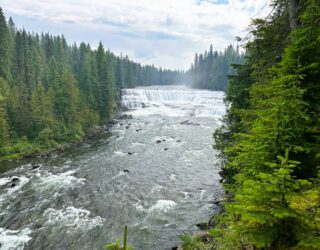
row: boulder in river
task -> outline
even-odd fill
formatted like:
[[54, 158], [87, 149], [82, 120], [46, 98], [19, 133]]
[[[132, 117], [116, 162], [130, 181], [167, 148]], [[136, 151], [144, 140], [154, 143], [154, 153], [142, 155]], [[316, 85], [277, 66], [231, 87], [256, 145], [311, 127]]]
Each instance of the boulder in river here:
[[201, 230], [208, 230], [209, 226], [208, 228], [208, 223], [202, 222], [204, 223], [199, 223], [195, 225]]
[[11, 183], [12, 181], [14, 183], [19, 181], [19, 178], [18, 177], [14, 177], [11, 179]]
[[8, 185], [9, 188], [12, 188], [18, 185], [16, 184], [21, 180], [17, 177], [13, 177], [13, 179], [12, 177]]
[[126, 120], [134, 118], [132, 117], [134, 116], [125, 114], [118, 117], [118, 119], [122, 120]]
[[8, 186], [12, 188], [16, 186], [17, 184], [14, 182], [13, 182]]
[[191, 122], [188, 120], [184, 120], [186, 121], [183, 121], [179, 124], [184, 125], [199, 126], [200, 126], [200, 124]]
[[126, 169], [124, 169], [123, 172], [125, 173], [129, 173], [130, 171]]
[[162, 142], [162, 140], [157, 140], [156, 143], [158, 143], [158, 144]]
[[128, 155], [133, 155], [135, 153], [133, 152], [128, 152]]
[[165, 151], [169, 150], [169, 148], [164, 148], [164, 152]]
[[41, 167], [41, 165], [39, 164], [34, 164], [33, 166], [32, 164], [32, 169], [37, 169]]

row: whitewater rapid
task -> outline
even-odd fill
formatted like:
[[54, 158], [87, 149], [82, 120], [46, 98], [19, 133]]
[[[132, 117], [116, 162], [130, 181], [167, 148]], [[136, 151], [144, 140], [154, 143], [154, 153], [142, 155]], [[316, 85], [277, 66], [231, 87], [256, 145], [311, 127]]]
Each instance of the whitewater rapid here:
[[169, 249], [179, 243], [179, 235], [186, 233], [192, 234], [199, 231], [195, 224], [208, 220], [212, 214], [217, 213], [220, 209], [213, 203], [223, 195], [223, 190], [219, 182], [220, 163], [212, 148], [212, 132], [221, 125], [220, 119], [225, 112], [223, 101], [224, 93], [202, 90], [196, 90], [181, 86], [154, 86], [122, 90], [121, 105], [125, 113], [118, 114], [113, 125], [97, 137], [63, 153], [53, 153], [47, 157], [31, 159], [15, 163], [16, 167], [0, 175], [0, 250], [25, 249], [102, 249], [103, 245], [114, 241], [122, 234], [123, 226], [128, 224], [128, 241], [137, 249]]

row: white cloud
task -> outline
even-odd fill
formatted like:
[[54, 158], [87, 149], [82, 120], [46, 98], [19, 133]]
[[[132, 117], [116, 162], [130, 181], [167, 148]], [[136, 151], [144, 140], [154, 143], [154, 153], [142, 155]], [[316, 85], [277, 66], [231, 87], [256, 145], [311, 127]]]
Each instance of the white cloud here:
[[[49, 31], [56, 31], [60, 28], [69, 40], [83, 40], [95, 44], [101, 39], [112, 51], [130, 53], [134, 59], [143, 63], [149, 63], [165, 67], [186, 69], [190, 64], [195, 52], [203, 52], [212, 42], [215, 49], [221, 50], [229, 44], [234, 42], [234, 36], [245, 34], [245, 28], [250, 24], [250, 18], [257, 14], [263, 15], [268, 11], [268, 7], [261, 11], [268, 0], [175, 0], [138, 0], [132, 1], [108, 0], [0, 0], [0, 4], [8, 14], [21, 17], [34, 19], [33, 29], [37, 29], [36, 22], [46, 22]], [[229, 2], [224, 4], [216, 4], [219, 2]], [[22, 22], [17, 25], [24, 25], [28, 29]]]

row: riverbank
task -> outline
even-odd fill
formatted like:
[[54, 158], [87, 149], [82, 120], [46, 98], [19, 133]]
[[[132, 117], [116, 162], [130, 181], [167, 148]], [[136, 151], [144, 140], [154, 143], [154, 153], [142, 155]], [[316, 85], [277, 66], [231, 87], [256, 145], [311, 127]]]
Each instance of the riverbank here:
[[84, 135], [79, 139], [62, 143], [56, 143], [50, 147], [43, 147], [38, 143], [34, 142], [30, 142], [26, 140], [20, 140], [12, 145], [8, 146], [5, 150], [10, 153], [0, 157], [0, 173], [5, 171], [9, 169], [13, 166], [18, 165], [25, 161], [31, 161], [35, 160], [39, 158], [46, 158], [50, 155], [54, 153], [58, 153], [70, 148], [78, 145], [100, 133], [106, 130], [105, 126], [96, 126], [95, 128], [91, 129]]
[[0, 174], [8, 170], [24, 163], [24, 162], [33, 163], [34, 161], [34, 165], [37, 165], [37, 159], [43, 158], [47, 158], [54, 154], [58, 154], [70, 149], [78, 146], [87, 141], [96, 139], [100, 135], [104, 133], [108, 133], [111, 126], [119, 120], [123, 119], [125, 120], [133, 117], [125, 115], [120, 111], [116, 111], [114, 115], [110, 121], [103, 125], [97, 125], [90, 129], [78, 139], [71, 141], [66, 141], [62, 143], [57, 143], [49, 147], [43, 147], [38, 143], [34, 142], [22, 141], [20, 139], [20, 142], [11, 146], [6, 150], [11, 151], [16, 151], [10, 154], [4, 155], [0, 157]]

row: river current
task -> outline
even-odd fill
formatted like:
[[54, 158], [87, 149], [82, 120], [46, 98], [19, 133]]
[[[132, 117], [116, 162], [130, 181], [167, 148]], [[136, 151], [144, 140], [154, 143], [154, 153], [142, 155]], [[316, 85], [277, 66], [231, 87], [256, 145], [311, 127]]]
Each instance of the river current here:
[[76, 147], [59, 154], [52, 153], [49, 157], [30, 160], [0, 175], [0, 250], [23, 249], [33, 250], [42, 249], [103, 249], [103, 245], [115, 241], [122, 233], [124, 224], [128, 225], [128, 241], [136, 249], [168, 249], [179, 244], [179, 235], [187, 233], [192, 234], [198, 232], [197, 223], [207, 221], [211, 215], [218, 212], [220, 208], [213, 202], [223, 196], [223, 190], [219, 182], [220, 164], [212, 147], [213, 141], [212, 134], [221, 124], [220, 119], [225, 112], [222, 92], [191, 89], [183, 86], [154, 86], [122, 90], [122, 101], [123, 115], [118, 115], [113, 125], [97, 138], [87, 141]]

